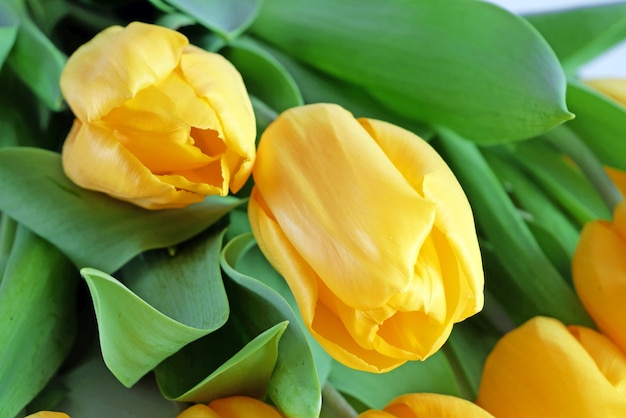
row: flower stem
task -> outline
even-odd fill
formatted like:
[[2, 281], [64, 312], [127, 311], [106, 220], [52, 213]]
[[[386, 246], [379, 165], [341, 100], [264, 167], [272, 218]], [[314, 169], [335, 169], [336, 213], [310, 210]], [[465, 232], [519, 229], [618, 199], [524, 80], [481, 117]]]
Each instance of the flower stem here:
[[326, 381], [322, 389], [322, 408], [320, 418], [355, 418], [358, 414], [354, 409], [333, 385]]
[[554, 146], [572, 159], [589, 179], [609, 208], [612, 211], [619, 202], [623, 200], [623, 197], [604, 169], [604, 167], [597, 157], [573, 131], [564, 125], [560, 125], [545, 134], [546, 139]]

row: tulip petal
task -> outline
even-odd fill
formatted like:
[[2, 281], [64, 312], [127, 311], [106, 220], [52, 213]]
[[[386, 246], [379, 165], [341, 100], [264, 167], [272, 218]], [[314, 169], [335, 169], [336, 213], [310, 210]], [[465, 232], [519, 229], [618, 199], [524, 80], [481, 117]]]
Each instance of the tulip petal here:
[[544, 317], [535, 317], [503, 337], [497, 344], [485, 363], [477, 404], [499, 418], [517, 417], [588, 418], [598, 418], [626, 416], [626, 398], [616, 390], [599, 369], [595, 361], [564, 325], [555, 319]]
[[399, 418], [455, 418], [459, 417], [468, 418], [493, 418], [492, 415], [475, 404], [464, 399], [448, 395], [427, 393], [421, 393], [417, 394], [408, 394], [400, 396], [391, 401], [384, 409], [393, 416]]
[[196, 404], [186, 409], [175, 418], [223, 418], [213, 410], [206, 405], [200, 404]]
[[24, 418], [71, 418], [66, 413], [49, 411], [42, 411], [29, 415]]
[[106, 193], [118, 199], [129, 201], [146, 208], [167, 208], [182, 207], [194, 202], [202, 201], [205, 197], [183, 190], [176, 190], [173, 186], [159, 180], [144, 166], [118, 141], [113, 137], [109, 131], [89, 124], [84, 124], [76, 120], [64, 144], [62, 156], [63, 166], [66, 175], [81, 187]]
[[[435, 213], [434, 204], [418, 195], [349, 112], [335, 105], [319, 104], [289, 110], [284, 113], [265, 131], [259, 145], [257, 162], [254, 168], [254, 176], [257, 188], [290, 242], [337, 297], [350, 306], [363, 310], [375, 309], [387, 303], [391, 297], [410, 286], [419, 249], [432, 229]], [[290, 283], [291, 287], [297, 287], [298, 283]]]
[[60, 80], [62, 92], [75, 115], [83, 122], [95, 121], [105, 115], [111, 110], [135, 96], [141, 90], [160, 81], [178, 66], [183, 47], [188, 44], [187, 38], [178, 32], [152, 25], [136, 22], [132, 22], [124, 29], [118, 26], [111, 27], [98, 34], [89, 42], [80, 47], [68, 60]]
[[[358, 415], [358, 418], [397, 418], [396, 416], [384, 411], [374, 410], [368, 410]], [[404, 418], [414, 418], [410, 416], [406, 417], [401, 417]]]
[[626, 317], [626, 262], [626, 235], [621, 235], [617, 230], [626, 226], [626, 202], [617, 206], [613, 224], [605, 221], [594, 221], [589, 223], [583, 228], [578, 245], [574, 254], [572, 268], [574, 286], [585, 308], [601, 331], [615, 342], [622, 350], [626, 352], [626, 329], [623, 322]]
[[210, 53], [193, 46], [187, 46], [183, 51], [180, 68], [184, 77], [200, 97], [207, 101], [215, 114], [219, 116], [220, 125], [210, 128], [218, 132], [219, 136], [224, 142], [227, 149], [235, 153], [238, 157], [236, 162], [229, 161], [229, 167], [237, 171], [231, 171], [230, 189], [234, 192], [238, 191], [243, 185], [250, 174], [255, 156], [255, 147], [256, 127], [254, 115], [250, 101], [241, 76], [232, 65], [222, 55]]
[[483, 291], [484, 283], [481, 257], [471, 207], [458, 181], [441, 156], [426, 142], [417, 138], [412, 133], [392, 124], [371, 119], [361, 118], [359, 122], [370, 134], [408, 182], [421, 196], [436, 204], [435, 228], [446, 236], [443, 241], [452, 246], [449, 262], [459, 263], [459, 280], [447, 279], [444, 283], [459, 283], [458, 300], [450, 301], [448, 305], [457, 309], [449, 314], [456, 322], [466, 318], [480, 311], [483, 305]]
[[233, 397], [217, 399], [209, 403], [209, 407], [216, 411], [221, 418], [246, 418], [250, 417], [261, 418], [282, 418], [282, 415], [273, 407], [256, 399], [242, 396], [235, 396]]
[[622, 105], [626, 107], [626, 79], [597, 79], [593, 80], [586, 80], [584, 83], [596, 90], [611, 98]]

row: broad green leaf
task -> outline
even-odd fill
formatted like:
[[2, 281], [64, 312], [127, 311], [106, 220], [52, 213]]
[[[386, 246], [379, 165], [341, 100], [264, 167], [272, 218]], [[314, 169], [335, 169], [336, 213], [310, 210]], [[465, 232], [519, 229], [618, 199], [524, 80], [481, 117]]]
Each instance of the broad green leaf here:
[[167, 0], [167, 3], [172, 5], [177, 9], [186, 13], [210, 30], [215, 32], [223, 38], [227, 40], [232, 40], [248, 28], [255, 18], [258, 13], [260, 0], [231, 0], [227, 1], [213, 0]]
[[572, 129], [586, 144], [604, 164], [621, 170], [626, 171], [626, 120], [626, 108], [607, 97], [580, 83], [570, 81], [568, 85], [567, 96], [568, 103], [577, 116], [574, 120], [568, 122], [566, 126]]
[[[185, 319], [192, 318], [194, 322], [186, 324], [168, 316], [151, 306], [119, 281], [105, 273], [91, 268], [84, 268], [80, 270], [87, 283], [93, 300], [98, 326], [102, 355], [107, 366], [122, 384], [129, 387], [167, 358], [188, 344], [213, 331], [216, 324], [208, 317], [208, 321], [196, 312], [189, 313], [185, 312]], [[208, 324], [209, 328], [202, 328]]]
[[214, 352], [211, 348], [229, 341], [222, 341], [216, 338], [209, 338], [205, 341], [201, 340], [194, 344], [195, 350], [183, 349], [182, 354], [166, 360], [155, 371], [160, 387], [166, 398], [179, 401], [198, 402], [209, 402], [214, 399], [238, 395], [243, 395], [253, 397], [263, 397], [277, 360], [280, 340], [288, 325], [288, 321], [283, 321], [273, 326], [255, 337], [240, 350], [213, 371], [195, 386], [181, 393], [179, 386], [184, 387], [185, 379], [181, 377], [193, 368], [197, 368], [204, 358], [212, 356]]
[[13, 417], [29, 403], [57, 371], [72, 347], [76, 331], [75, 313], [76, 287], [78, 275], [67, 258], [49, 243], [32, 233], [24, 225], [19, 225], [0, 285], [0, 417]]
[[[252, 326], [269, 326], [286, 320], [290, 323], [280, 341], [278, 357], [275, 369], [268, 386], [268, 395], [271, 400], [288, 418], [312, 418], [320, 416], [321, 392], [319, 381], [309, 346], [294, 314], [286, 301], [275, 291], [260, 281], [239, 271], [240, 261], [255, 246], [255, 242], [250, 233], [238, 237], [229, 242], [223, 251], [221, 262], [222, 267], [227, 276], [236, 284], [236, 288], [240, 295], [250, 294], [257, 298], [259, 306], [264, 308], [257, 308], [257, 313], [245, 325]], [[240, 307], [246, 310], [250, 309], [248, 304]]]
[[[486, 281], [486, 285], [507, 309], [510, 316], [519, 324], [532, 317], [539, 315], [555, 317], [568, 324], [592, 325], [591, 321], [572, 289], [551, 263], [541, 249], [477, 147], [450, 131], [441, 130], [439, 139], [444, 156], [459, 180], [472, 206], [479, 232], [485, 236], [495, 250], [495, 254], [502, 265], [509, 273], [511, 281], [506, 283], [502, 280]], [[509, 292], [513, 287], [516, 292]]]
[[577, 221], [580, 227], [592, 219], [611, 219], [611, 212], [587, 178], [573, 165], [567, 161], [562, 153], [552, 148], [544, 141], [540, 139], [522, 142], [515, 144], [514, 152], [518, 160], [541, 186], [564, 208], [568, 211], [571, 217]]
[[19, 18], [20, 24], [16, 39], [7, 60], [16, 73], [51, 110], [59, 110], [63, 109], [63, 100], [59, 83], [61, 73], [66, 61], [66, 57], [35, 24], [31, 19], [25, 6], [21, 0], [9, 0], [8, 5]]
[[192, 25], [196, 23], [194, 18], [186, 14], [180, 13], [173, 12], [164, 14], [157, 19], [156, 18], [155, 24], [175, 30], [177, 30], [182, 27]]
[[491, 143], [523, 139], [534, 136], [572, 118], [565, 105], [565, 77], [556, 56], [547, 43], [526, 20], [488, 2], [460, 0], [424, 1], [404, 0], [343, 0], [322, 0], [314, 2], [286, 0], [265, 1], [251, 31], [260, 38], [282, 49], [296, 58], [334, 76], [363, 87], [384, 104], [402, 116], [449, 128], [478, 143]]
[[113, 273], [133, 257], [145, 250], [172, 246], [197, 234], [216, 222], [242, 201], [233, 197], [212, 196], [199, 203], [180, 209], [150, 211], [109, 197], [103, 194], [82, 189], [70, 181], [62, 171], [61, 158], [58, 153], [32, 148], [18, 147], [0, 149], [0, 210], [28, 227], [57, 246], [79, 267], [93, 267], [108, 273]]
[[381, 102], [377, 100], [362, 87], [347, 82], [322, 72], [295, 60], [290, 56], [256, 39], [255, 44], [276, 58], [287, 70], [295, 80], [302, 93], [305, 103], [333, 103], [338, 104], [350, 111], [356, 117], [366, 117], [390, 122], [412, 131], [427, 140], [432, 136], [432, 130], [417, 121], [402, 117], [384, 106]]
[[279, 113], [283, 111], [303, 104], [303, 100], [297, 85], [291, 76], [276, 59], [248, 39], [237, 39], [221, 52], [241, 73], [249, 93], [261, 100]]
[[0, 285], [2, 284], [3, 272], [12, 250], [18, 224], [11, 218], [0, 213]]
[[574, 72], [582, 65], [603, 53], [626, 38], [626, 2], [621, 3], [596, 5], [546, 13], [536, 14], [525, 16], [541, 33], [553, 49], [561, 61], [565, 70], [569, 72]]
[[7, 4], [0, 4], [0, 69], [1, 69], [6, 58], [12, 48], [17, 36], [19, 26], [18, 19], [14, 12], [9, 7]]
[[66, 0], [21, 0], [25, 2], [29, 12], [29, 14], [34, 22], [42, 31], [46, 36], [50, 36], [57, 25], [64, 18], [72, 11], [72, 7]]
[[383, 409], [392, 399], [403, 394], [424, 392], [440, 393], [459, 396], [459, 389], [454, 374], [443, 352], [439, 351], [425, 361], [411, 361], [389, 372], [381, 374], [370, 373], [352, 369], [335, 362], [332, 367], [329, 380], [336, 389], [351, 396], [372, 409]]

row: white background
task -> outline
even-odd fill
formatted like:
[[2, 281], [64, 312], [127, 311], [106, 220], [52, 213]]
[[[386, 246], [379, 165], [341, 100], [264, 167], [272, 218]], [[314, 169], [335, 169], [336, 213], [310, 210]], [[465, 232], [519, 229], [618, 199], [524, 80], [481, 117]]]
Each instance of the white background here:
[[[626, 78], [626, 41], [622, 43], [586, 65], [580, 70], [579, 75], [583, 78], [603, 78], [607, 77], [622, 78]], [[575, 7], [597, 5], [611, 3], [620, 3], [616, 1], [588, 0], [487, 0], [504, 7], [516, 13], [521, 14], [556, 10]]]

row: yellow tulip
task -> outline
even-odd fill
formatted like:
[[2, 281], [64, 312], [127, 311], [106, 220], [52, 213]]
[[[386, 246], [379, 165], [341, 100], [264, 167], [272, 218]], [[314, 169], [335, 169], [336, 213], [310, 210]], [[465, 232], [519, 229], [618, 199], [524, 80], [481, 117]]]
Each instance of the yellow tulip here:
[[357, 417], [360, 418], [456, 418], [460, 417], [467, 418], [493, 418], [492, 415], [475, 404], [469, 401], [449, 395], [425, 393], [402, 395], [394, 399], [385, 407], [383, 411], [371, 410], [364, 412]]
[[589, 86], [624, 106], [626, 106], [626, 79], [595, 79], [593, 80], [586, 80], [585, 83]]
[[506, 335], [498, 342], [485, 363], [477, 403], [498, 418], [535, 418], [539, 417], [562, 418], [593, 418], [626, 417], [626, 356], [610, 339], [591, 329], [577, 326], [567, 327], [555, 319], [537, 316]]
[[187, 409], [177, 416], [177, 418], [247, 418], [251, 417], [260, 418], [283, 418], [283, 415], [275, 408], [256, 399], [242, 396], [233, 396], [233, 397], [218, 399], [213, 401], [207, 405], [199, 404], [193, 406]]
[[106, 193], [114, 197], [151, 209], [182, 207], [202, 200], [208, 195], [224, 195], [238, 191], [249, 177], [254, 162], [256, 128], [251, 103], [240, 75], [225, 58], [188, 44], [187, 38], [178, 32], [158, 26], [134, 22], [123, 28], [118, 26], [110, 27], [76, 50], [69, 59], [61, 77], [62, 92], [77, 118], [63, 146], [63, 167], [68, 177], [82, 187]]
[[41, 411], [27, 416], [24, 418], [69, 418], [69, 415], [66, 414], [61, 412], [45, 411]]
[[253, 173], [255, 184], [249, 206], [249, 216], [254, 234], [261, 249], [268, 259], [285, 278], [294, 294], [304, 321], [312, 334], [331, 356], [349, 367], [375, 372], [391, 370], [409, 360], [424, 359], [438, 350], [448, 337], [454, 324], [480, 311], [483, 304], [483, 274], [480, 254], [470, 206], [454, 175], [438, 154], [424, 141], [409, 131], [381, 121], [355, 118], [338, 105], [316, 104], [291, 109], [283, 113], [266, 129], [260, 141]]
[[584, 306], [600, 330], [626, 352], [626, 204], [626, 200], [615, 207], [613, 222], [599, 220], [590, 222], [583, 228], [580, 239], [573, 257], [572, 269], [573, 279], [576, 291]]

